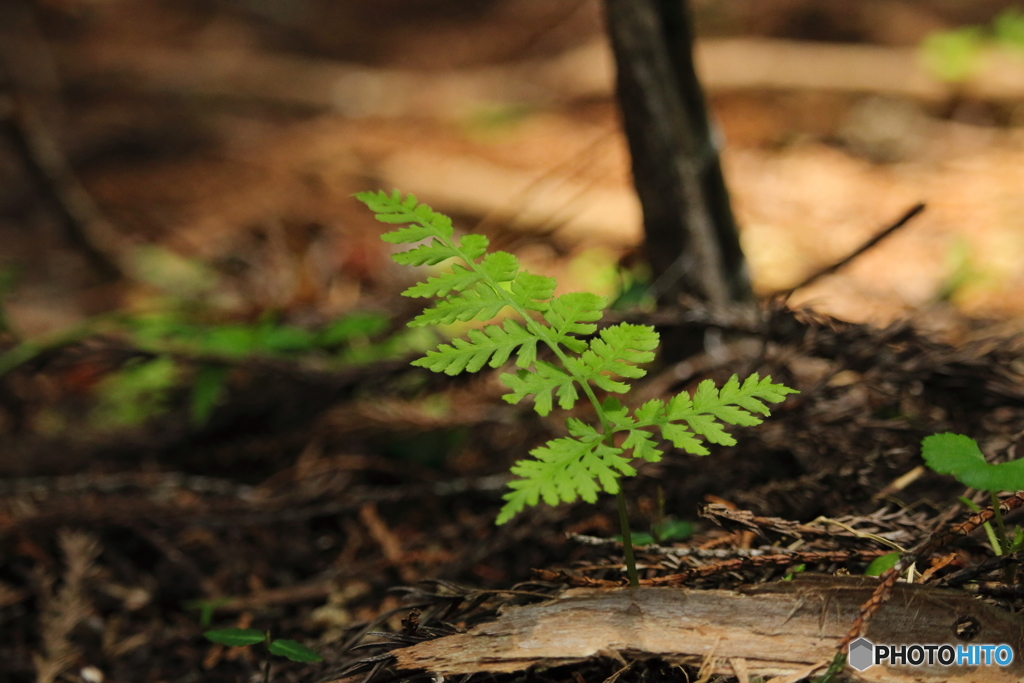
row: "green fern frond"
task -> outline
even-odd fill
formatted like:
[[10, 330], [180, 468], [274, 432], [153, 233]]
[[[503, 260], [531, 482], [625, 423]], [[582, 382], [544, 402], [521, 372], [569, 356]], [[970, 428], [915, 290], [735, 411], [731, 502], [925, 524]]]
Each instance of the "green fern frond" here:
[[553, 295], [557, 284], [554, 278], [532, 274], [523, 270], [513, 281], [510, 288], [512, 299], [516, 304], [524, 309], [543, 312], [549, 308], [549, 301]]
[[456, 321], [467, 322], [474, 319], [489, 320], [497, 316], [500, 311], [506, 306], [507, 302], [494, 296], [491, 288], [483, 282], [458, 294], [451, 295], [437, 303], [435, 307], [425, 309], [421, 314], [408, 323], [412, 327], [442, 324], [450, 324]]
[[501, 326], [489, 325], [480, 330], [469, 330], [468, 339], [453, 339], [451, 344], [440, 344], [436, 350], [426, 352], [426, 356], [411, 363], [414, 365], [454, 376], [464, 371], [477, 372], [487, 363], [493, 368], [501, 367], [509, 358], [512, 352], [518, 348], [517, 365], [522, 368], [528, 367], [535, 361], [536, 353], [537, 339], [513, 320], [507, 318]]
[[573, 418], [566, 422], [572, 436], [552, 440], [546, 445], [530, 451], [534, 459], [519, 461], [513, 467], [511, 472], [521, 478], [510, 483], [511, 491], [504, 496], [505, 504], [498, 516], [497, 523], [502, 524], [510, 519], [527, 505], [534, 506], [541, 500], [550, 505], [556, 505], [560, 502], [573, 502], [578, 498], [594, 503], [600, 490], [613, 494], [619, 491], [618, 478], [623, 475], [631, 476], [637, 473], [622, 454], [622, 449], [604, 443], [604, 436], [591, 426]]
[[[387, 243], [413, 246], [392, 256], [396, 262], [411, 265], [435, 265], [454, 258], [449, 272], [434, 275], [402, 292], [406, 296], [439, 299], [408, 324], [415, 326], [493, 319], [509, 307], [520, 319], [486, 326], [439, 346], [412, 364], [451, 375], [505, 365], [514, 353], [519, 372], [500, 376], [509, 391], [503, 399], [514, 404], [532, 395], [535, 411], [545, 417], [557, 406], [570, 410], [584, 393], [597, 412], [601, 430], [571, 417], [566, 423], [570, 435], [530, 451], [533, 458], [517, 462], [511, 471], [520, 478], [512, 481], [497, 523], [504, 523], [529, 504], [583, 501], [594, 502], [599, 492], [618, 493], [620, 477], [636, 474], [631, 459], [657, 462], [663, 456], [658, 437], [691, 454], [707, 455], [706, 442], [727, 445], [736, 443], [723, 425], [756, 425], [770, 412], [764, 402], [778, 403], [795, 390], [752, 375], [741, 384], [734, 374], [719, 391], [709, 379], [701, 383], [692, 398], [684, 392], [667, 401], [650, 400], [631, 413], [613, 398], [599, 404], [593, 388], [620, 394], [629, 390], [626, 380], [641, 378], [647, 373], [640, 365], [651, 362], [660, 337], [652, 327], [624, 323], [605, 328], [594, 337], [607, 300], [589, 293], [572, 293], [554, 297], [555, 279], [522, 271], [516, 257], [504, 252], [487, 253], [489, 242], [485, 236], [469, 234], [456, 240], [450, 219], [398, 191], [361, 193], [357, 195], [385, 224], [408, 224], [381, 236]], [[557, 363], [537, 359], [539, 344], [547, 346]], [[614, 446], [614, 434], [625, 433], [621, 446]]]
[[428, 206], [419, 204], [414, 196], [410, 194], [404, 197], [396, 190], [390, 195], [384, 191], [357, 193], [355, 196], [374, 212], [377, 220], [384, 223], [395, 224], [409, 223], [409, 226], [382, 235], [382, 240], [392, 244], [403, 244], [417, 242], [429, 237], [436, 237], [444, 241], [449, 240], [454, 232], [450, 218], [434, 211]]
[[457, 251], [435, 239], [431, 243], [403, 252], [393, 253], [393, 258], [398, 264], [413, 266], [434, 265], [458, 256]]
[[658, 462], [662, 459], [663, 451], [657, 447], [657, 442], [651, 432], [643, 429], [632, 429], [627, 431], [627, 438], [623, 441], [622, 446], [625, 449], [631, 449], [633, 458], [639, 458], [649, 462]]
[[612, 379], [606, 373], [613, 373], [625, 378], [636, 379], [646, 375], [646, 371], [634, 364], [651, 362], [654, 358], [653, 350], [659, 345], [659, 337], [653, 327], [621, 323], [602, 330], [598, 338], [592, 340], [587, 351], [582, 354], [579, 360], [572, 363], [573, 369], [604, 390], [616, 393], [625, 393], [630, 389], [627, 384]]
[[402, 292], [403, 296], [418, 298], [428, 298], [448, 295], [451, 291], [462, 291], [480, 281], [482, 276], [455, 263], [451, 272], [441, 274], [436, 277], [430, 277], [427, 281], [418, 283]]
[[660, 461], [663, 453], [657, 446], [657, 442], [652, 433], [643, 428], [654, 426], [664, 421], [664, 402], [654, 398], [636, 409], [634, 416], [630, 417], [624, 408], [615, 412], [611, 418], [614, 431], [627, 431], [627, 436], [621, 445], [625, 449], [632, 449], [633, 457], [652, 462]]
[[503, 396], [504, 400], [514, 405], [530, 394], [534, 396], [535, 410], [540, 416], [547, 416], [553, 407], [552, 391], [558, 397], [560, 409], [571, 409], [578, 399], [578, 393], [575, 387], [573, 376], [563, 371], [550, 363], [538, 360], [534, 362], [534, 371], [521, 370], [515, 374], [503, 374], [500, 379], [511, 391]]
[[701, 440], [721, 445], [735, 445], [735, 439], [726, 432], [722, 423], [739, 426], [753, 426], [761, 423], [762, 419], [750, 413], [751, 410], [767, 417], [771, 413], [760, 399], [775, 403], [783, 401], [787, 395], [796, 391], [782, 385], [773, 384], [769, 376], [762, 380], [755, 372], [740, 386], [737, 375], [733, 375], [720, 390], [716, 389], [712, 380], [703, 380], [692, 398], [684, 392], [672, 398], [668, 403], [655, 399], [644, 404], [631, 416], [622, 408], [606, 411], [615, 432], [624, 431], [628, 434], [622, 448], [633, 448], [633, 457], [655, 462], [663, 454], [658, 450], [650, 428], [659, 429], [663, 439], [691, 455], [706, 455], [710, 452]]
[[552, 299], [549, 308], [544, 314], [544, 318], [553, 329], [555, 340], [576, 353], [581, 353], [588, 347], [588, 343], [571, 335], [592, 335], [598, 327], [593, 323], [601, 319], [607, 302], [606, 298], [589, 293], [568, 293]]
[[483, 274], [490, 277], [494, 281], [500, 283], [510, 282], [515, 280], [520, 271], [518, 259], [514, 255], [500, 251], [491, 253], [486, 255], [480, 265]]
[[[694, 434], [702, 436], [710, 442], [728, 446], [735, 445], [735, 439], [725, 431], [721, 423], [742, 426], [753, 426], [761, 423], [763, 418], [753, 415], [751, 411], [767, 416], [769, 411], [762, 401], [778, 403], [784, 400], [786, 395], [798, 392], [783, 385], [772, 384], [770, 375], [761, 380], [755, 372], [740, 387], [737, 375], [733, 375], [719, 392], [711, 379], [701, 382], [692, 399], [684, 392], [672, 398], [666, 406], [664, 423], [658, 424], [664, 437], [678, 447], [694, 454], [704, 455], [708, 453], [702, 445], [699, 450], [693, 450]], [[685, 422], [691, 431], [681, 431], [678, 422]]]

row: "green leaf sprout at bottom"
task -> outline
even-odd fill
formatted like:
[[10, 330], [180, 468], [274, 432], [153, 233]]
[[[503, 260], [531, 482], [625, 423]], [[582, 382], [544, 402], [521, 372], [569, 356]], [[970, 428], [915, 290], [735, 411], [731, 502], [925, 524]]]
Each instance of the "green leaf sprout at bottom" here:
[[230, 628], [224, 629], [209, 630], [203, 633], [204, 637], [212, 642], [233, 647], [240, 647], [253, 645], [266, 642], [268, 651], [272, 654], [285, 657], [292, 661], [308, 663], [323, 661], [321, 657], [313, 650], [293, 640], [284, 639], [270, 640], [269, 633], [247, 628]]

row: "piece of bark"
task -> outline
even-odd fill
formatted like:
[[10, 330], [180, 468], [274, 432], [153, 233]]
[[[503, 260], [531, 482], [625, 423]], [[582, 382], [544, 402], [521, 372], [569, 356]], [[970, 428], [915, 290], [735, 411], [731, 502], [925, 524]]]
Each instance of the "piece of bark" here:
[[[595, 656], [615, 653], [634, 658], [659, 657], [676, 664], [708, 665], [715, 674], [738, 675], [732, 660], [742, 660], [748, 674], [787, 678], [830, 663], [838, 644], [876, 583], [876, 579], [809, 575], [793, 581], [766, 584], [741, 591], [670, 588], [572, 589], [551, 602], [510, 609], [496, 620], [468, 631], [393, 651], [400, 669], [423, 669], [446, 676], [482, 672], [513, 672], [533, 666], [549, 667], [579, 662]], [[959, 592], [899, 583], [871, 623], [866, 638], [877, 644], [1008, 644], [1019, 654], [1024, 643], [1024, 619]], [[1016, 683], [1024, 678], [1024, 664], [1018, 656], [1010, 666], [873, 666], [858, 675], [860, 680], [881, 683], [922, 683], [930, 681], [961, 681], [973, 683]], [[981, 629], [969, 642], [958, 639], [954, 625], [971, 618]]]

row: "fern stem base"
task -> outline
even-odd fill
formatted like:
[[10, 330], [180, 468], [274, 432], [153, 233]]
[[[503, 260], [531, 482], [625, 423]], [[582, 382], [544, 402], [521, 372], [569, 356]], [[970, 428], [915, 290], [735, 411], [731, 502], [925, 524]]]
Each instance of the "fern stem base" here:
[[630, 530], [627, 503], [621, 488], [616, 496], [620, 524], [622, 536], [624, 555], [628, 578], [630, 587], [635, 588], [639, 587], [639, 582]]

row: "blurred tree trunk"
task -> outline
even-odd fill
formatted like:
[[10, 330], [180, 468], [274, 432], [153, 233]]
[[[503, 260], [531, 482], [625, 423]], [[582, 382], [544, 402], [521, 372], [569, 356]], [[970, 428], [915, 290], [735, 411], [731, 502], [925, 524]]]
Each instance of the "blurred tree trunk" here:
[[617, 65], [617, 94], [631, 154], [634, 183], [643, 209], [647, 256], [653, 269], [654, 289], [660, 301], [673, 302], [684, 292], [716, 304], [752, 298], [751, 288], [703, 96], [693, 65], [691, 19], [685, 0], [604, 0], [607, 24]]

